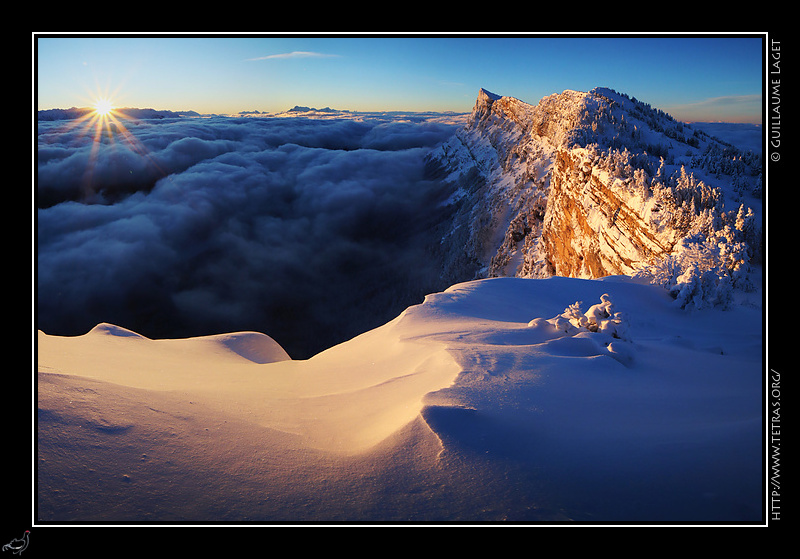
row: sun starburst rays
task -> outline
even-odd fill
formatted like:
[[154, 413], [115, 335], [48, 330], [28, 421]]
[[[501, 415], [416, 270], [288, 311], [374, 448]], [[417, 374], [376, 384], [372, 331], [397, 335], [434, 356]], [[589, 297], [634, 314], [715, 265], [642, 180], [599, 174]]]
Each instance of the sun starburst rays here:
[[100, 97], [95, 100], [93, 105], [94, 111], [98, 117], [103, 118], [109, 116], [115, 108], [113, 102], [108, 98], [104, 97]]
[[66, 129], [78, 131], [75, 141], [88, 144], [88, 153], [83, 177], [82, 194], [84, 200], [94, 200], [108, 185], [95, 184], [94, 170], [103, 152], [105, 158], [114, 157], [117, 149], [126, 149], [145, 159], [161, 173], [160, 166], [153, 160], [145, 146], [129, 131], [130, 122], [139, 122], [126, 114], [125, 109], [118, 108], [111, 96], [98, 95], [83, 111], [83, 115], [66, 125]]

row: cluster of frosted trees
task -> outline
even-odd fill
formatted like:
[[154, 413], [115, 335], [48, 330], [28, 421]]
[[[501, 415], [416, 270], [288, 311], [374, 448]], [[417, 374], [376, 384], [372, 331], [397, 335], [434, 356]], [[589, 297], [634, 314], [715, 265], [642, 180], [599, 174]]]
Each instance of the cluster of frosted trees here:
[[644, 154], [632, 154], [626, 149], [620, 150], [610, 149], [600, 153], [595, 146], [588, 146], [595, 166], [621, 181], [629, 191], [629, 195], [640, 199], [639, 207], [649, 207], [649, 220], [655, 230], [668, 229], [677, 233], [681, 240], [674, 247], [669, 257], [659, 259], [637, 274], [667, 288], [682, 307], [729, 306], [735, 289], [750, 290], [752, 286], [749, 275], [751, 268], [761, 257], [761, 234], [753, 210], [742, 204], [735, 210], [725, 212], [723, 190], [699, 180], [683, 166], [670, 172], [661, 158], [657, 169], [653, 159]]

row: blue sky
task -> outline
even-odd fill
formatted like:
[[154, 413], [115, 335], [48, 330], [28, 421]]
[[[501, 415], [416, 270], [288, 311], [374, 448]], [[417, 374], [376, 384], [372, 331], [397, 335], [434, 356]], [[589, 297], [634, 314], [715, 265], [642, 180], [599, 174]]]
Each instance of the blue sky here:
[[385, 37], [287, 37], [242, 36], [233, 38], [212, 35], [201, 37], [36, 37], [35, 93], [38, 109], [90, 106], [97, 96], [111, 96], [117, 106], [223, 113], [250, 110], [273, 112], [299, 105], [354, 110], [470, 111], [480, 87], [534, 104], [544, 96], [570, 89], [585, 91], [597, 86], [611, 87], [664, 110], [684, 121], [761, 122], [762, 38], [756, 35], [727, 38], [723, 36], [655, 37], [640, 36], [560, 37], [494, 36]]

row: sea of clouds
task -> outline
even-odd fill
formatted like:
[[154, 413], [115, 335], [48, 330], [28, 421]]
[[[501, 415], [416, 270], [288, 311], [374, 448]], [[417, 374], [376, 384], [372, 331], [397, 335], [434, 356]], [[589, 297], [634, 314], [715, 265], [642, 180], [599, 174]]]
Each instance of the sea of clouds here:
[[305, 358], [393, 318], [407, 306], [420, 302], [425, 294], [448, 287], [434, 255], [435, 229], [451, 210], [441, 203], [452, 193], [426, 170], [425, 154], [453, 134], [461, 119], [394, 114], [339, 118], [199, 117], [121, 120], [98, 133], [95, 128], [77, 120], [39, 120], [36, 160], [36, 327], [52, 335], [79, 335], [101, 322], [110, 322], [154, 338], [194, 336], [246, 330], [260, 331], [273, 337], [295, 358]]

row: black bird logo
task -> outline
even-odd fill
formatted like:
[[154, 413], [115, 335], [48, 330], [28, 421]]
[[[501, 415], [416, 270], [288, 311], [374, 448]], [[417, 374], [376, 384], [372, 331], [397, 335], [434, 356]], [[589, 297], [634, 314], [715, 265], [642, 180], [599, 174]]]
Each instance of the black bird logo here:
[[11, 551], [15, 554], [20, 554], [27, 548], [29, 541], [29, 537], [30, 531], [26, 530], [22, 538], [18, 539], [16, 538], [11, 541], [3, 546], [3, 551]]

